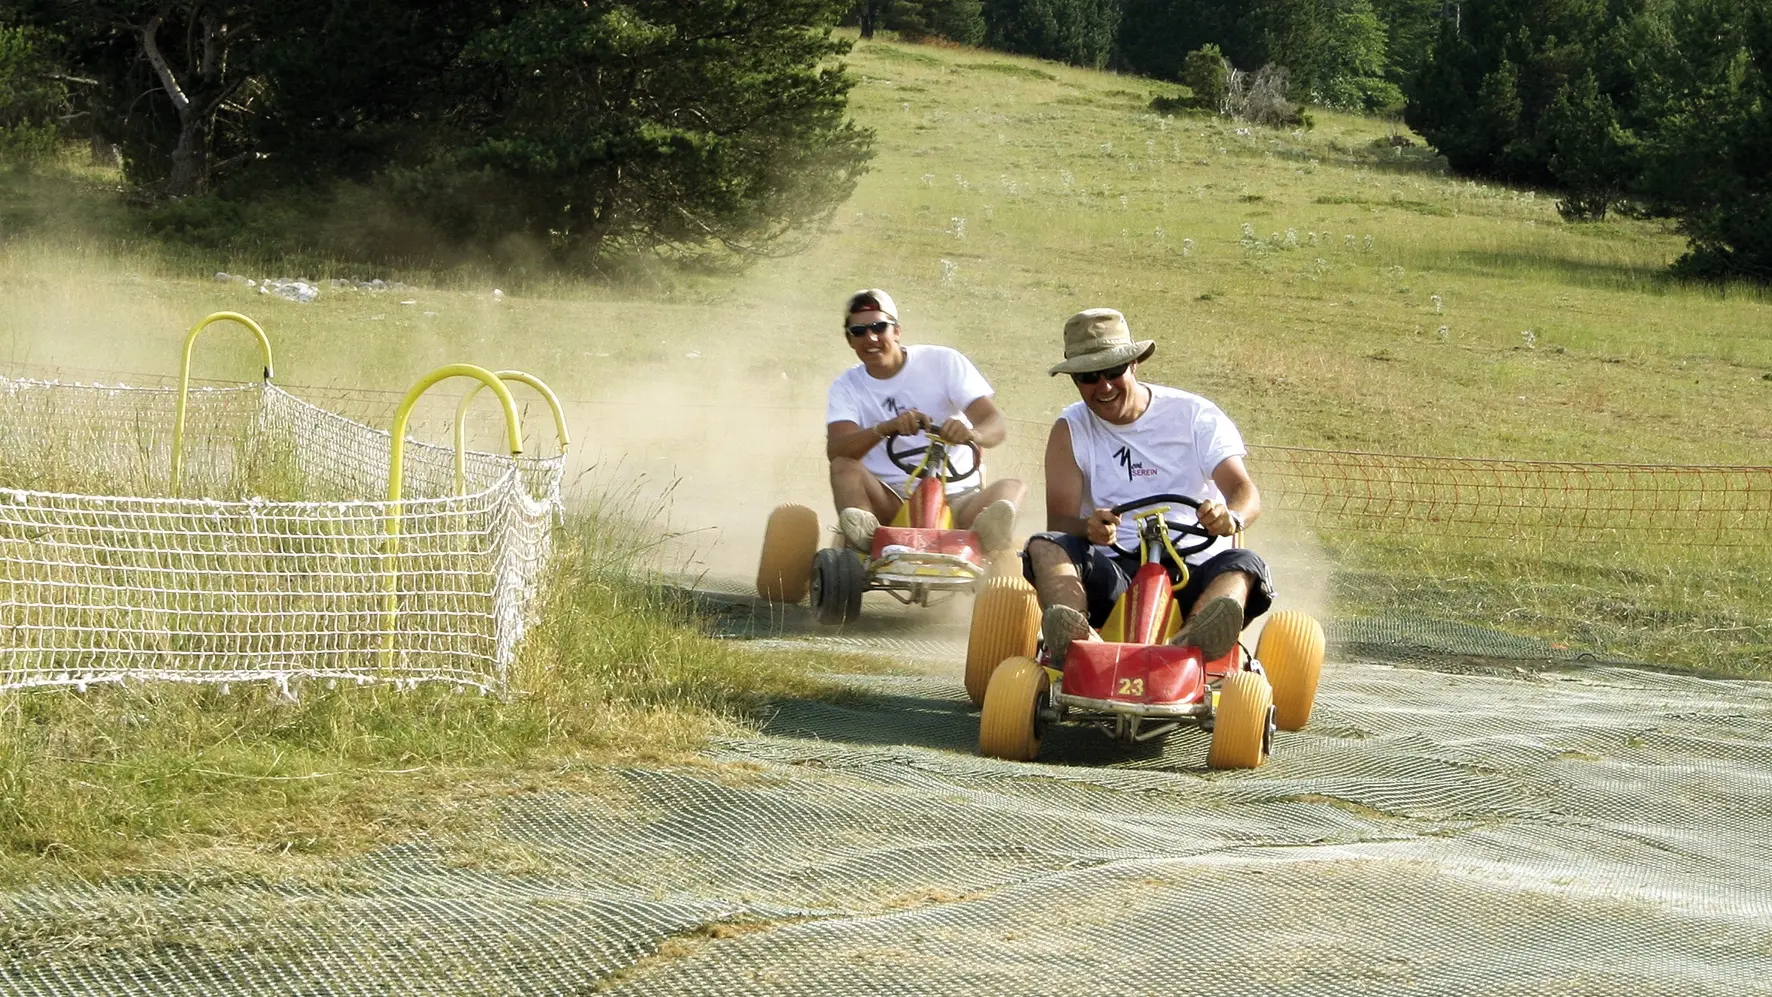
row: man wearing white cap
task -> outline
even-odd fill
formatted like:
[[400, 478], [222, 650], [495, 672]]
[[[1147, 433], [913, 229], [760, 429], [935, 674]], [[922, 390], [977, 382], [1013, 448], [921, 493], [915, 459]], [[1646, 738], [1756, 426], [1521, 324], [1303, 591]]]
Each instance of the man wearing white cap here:
[[1174, 509], [1167, 515], [1182, 523], [1192, 518], [1219, 540], [1188, 557], [1189, 581], [1177, 594], [1186, 621], [1172, 643], [1199, 648], [1208, 661], [1230, 651], [1247, 622], [1268, 609], [1273, 595], [1268, 569], [1260, 557], [1230, 540], [1260, 515], [1260, 495], [1242, 463], [1246, 450], [1237, 428], [1219, 407], [1197, 394], [1137, 380], [1137, 365], [1155, 353], [1155, 341], [1134, 341], [1124, 317], [1114, 309], [1094, 308], [1076, 314], [1066, 321], [1064, 359], [1048, 373], [1071, 375], [1081, 400], [1066, 407], [1050, 432], [1045, 458], [1049, 532], [1037, 534], [1027, 543], [1024, 569], [1045, 608], [1041, 631], [1054, 667], [1060, 667], [1071, 640], [1095, 638], [1138, 565], [1106, 545], [1137, 549], [1134, 520], [1114, 514], [1112, 508], [1158, 493], [1180, 494], [1202, 500], [1198, 510]]
[[[827, 453], [840, 530], [849, 545], [867, 551], [880, 522], [889, 522], [905, 500], [908, 475], [888, 458], [882, 441], [891, 434], [914, 438], [933, 428], [950, 443], [995, 447], [1005, 439], [1007, 425], [992, 401], [992, 388], [966, 356], [948, 347], [901, 344], [897, 305], [884, 290], [867, 288], [848, 297], [843, 314], [847, 341], [861, 362], [839, 376], [830, 388], [827, 409]], [[1016, 507], [1026, 494], [1023, 483], [1005, 478], [984, 486], [980, 467], [946, 487], [956, 527], [975, 529], [987, 554], [1003, 551], [1012, 545]], [[911, 449], [920, 444], [907, 440], [899, 449]]]

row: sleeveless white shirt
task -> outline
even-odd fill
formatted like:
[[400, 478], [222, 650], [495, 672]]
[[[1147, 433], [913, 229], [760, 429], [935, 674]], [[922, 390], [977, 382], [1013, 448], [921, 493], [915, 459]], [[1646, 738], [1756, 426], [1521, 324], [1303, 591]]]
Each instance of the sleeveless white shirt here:
[[[1195, 499], [1225, 501], [1211, 474], [1223, 460], [1248, 452], [1238, 430], [1221, 409], [1203, 397], [1179, 389], [1140, 382], [1151, 394], [1150, 404], [1136, 421], [1121, 427], [1097, 417], [1081, 400], [1065, 408], [1060, 417], [1069, 427], [1073, 456], [1084, 477], [1085, 491], [1077, 515], [1086, 518], [1097, 508], [1110, 508], [1157, 493], [1178, 493]], [[1137, 536], [1132, 515], [1124, 514], [1115, 541], [1122, 547], [1137, 549]], [[1220, 538], [1200, 553], [1188, 556], [1189, 563], [1199, 563], [1230, 547], [1230, 538]], [[1198, 522], [1194, 510], [1177, 504], [1166, 517], [1181, 523]]]

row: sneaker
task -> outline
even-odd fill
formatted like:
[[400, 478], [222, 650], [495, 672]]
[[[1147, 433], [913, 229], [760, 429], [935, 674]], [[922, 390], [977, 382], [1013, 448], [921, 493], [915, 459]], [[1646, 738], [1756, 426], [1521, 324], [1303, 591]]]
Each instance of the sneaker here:
[[1090, 626], [1086, 616], [1081, 612], [1066, 605], [1052, 605], [1044, 611], [1041, 627], [1041, 637], [1047, 652], [1048, 663], [1053, 668], [1062, 669], [1065, 656], [1071, 643], [1078, 640], [1094, 640], [1099, 639]]
[[1233, 597], [1221, 596], [1208, 603], [1187, 620], [1169, 644], [1197, 648], [1208, 662], [1227, 654], [1236, 643], [1244, 626], [1244, 609]]
[[1013, 543], [1013, 533], [1017, 511], [1014, 503], [1006, 499], [1000, 499], [991, 503], [976, 515], [970, 528], [978, 534], [984, 553], [991, 554], [1009, 549]]
[[851, 507], [840, 510], [838, 528], [845, 541], [851, 548], [866, 553], [871, 552], [874, 534], [879, 529], [879, 521], [875, 514], [869, 510], [857, 507]]

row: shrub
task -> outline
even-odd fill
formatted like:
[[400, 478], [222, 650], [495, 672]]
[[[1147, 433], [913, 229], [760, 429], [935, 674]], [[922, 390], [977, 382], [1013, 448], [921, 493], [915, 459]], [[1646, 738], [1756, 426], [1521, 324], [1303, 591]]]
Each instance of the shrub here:
[[1216, 44], [1207, 44], [1187, 54], [1182, 69], [1182, 81], [1193, 93], [1196, 107], [1222, 114], [1226, 113], [1229, 82], [1231, 67]]
[[1307, 125], [1307, 115], [1303, 114], [1302, 106], [1288, 98], [1288, 75], [1285, 67], [1268, 64], [1253, 74], [1233, 69], [1228, 75], [1226, 104], [1231, 115], [1249, 122], [1273, 128], [1293, 128]]
[[27, 29], [0, 24], [0, 161], [19, 167], [28, 166], [53, 154], [59, 137], [56, 117], [65, 110], [68, 97], [66, 86], [52, 76], [52, 68], [35, 33]]

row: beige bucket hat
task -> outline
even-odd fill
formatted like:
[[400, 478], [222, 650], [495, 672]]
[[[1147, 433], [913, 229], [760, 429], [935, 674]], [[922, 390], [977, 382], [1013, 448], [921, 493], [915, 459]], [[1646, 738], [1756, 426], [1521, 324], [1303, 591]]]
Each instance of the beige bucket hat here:
[[1067, 319], [1064, 328], [1064, 361], [1050, 368], [1049, 375], [1099, 371], [1126, 363], [1144, 361], [1155, 352], [1155, 340], [1134, 341], [1124, 316], [1116, 310], [1107, 308], [1092, 308], [1080, 312]]
[[850, 315], [862, 311], [876, 310], [884, 314], [887, 318], [895, 323], [899, 321], [897, 308], [893, 299], [886, 291], [875, 288], [857, 291], [848, 297], [843, 314], [844, 323], [847, 324]]

